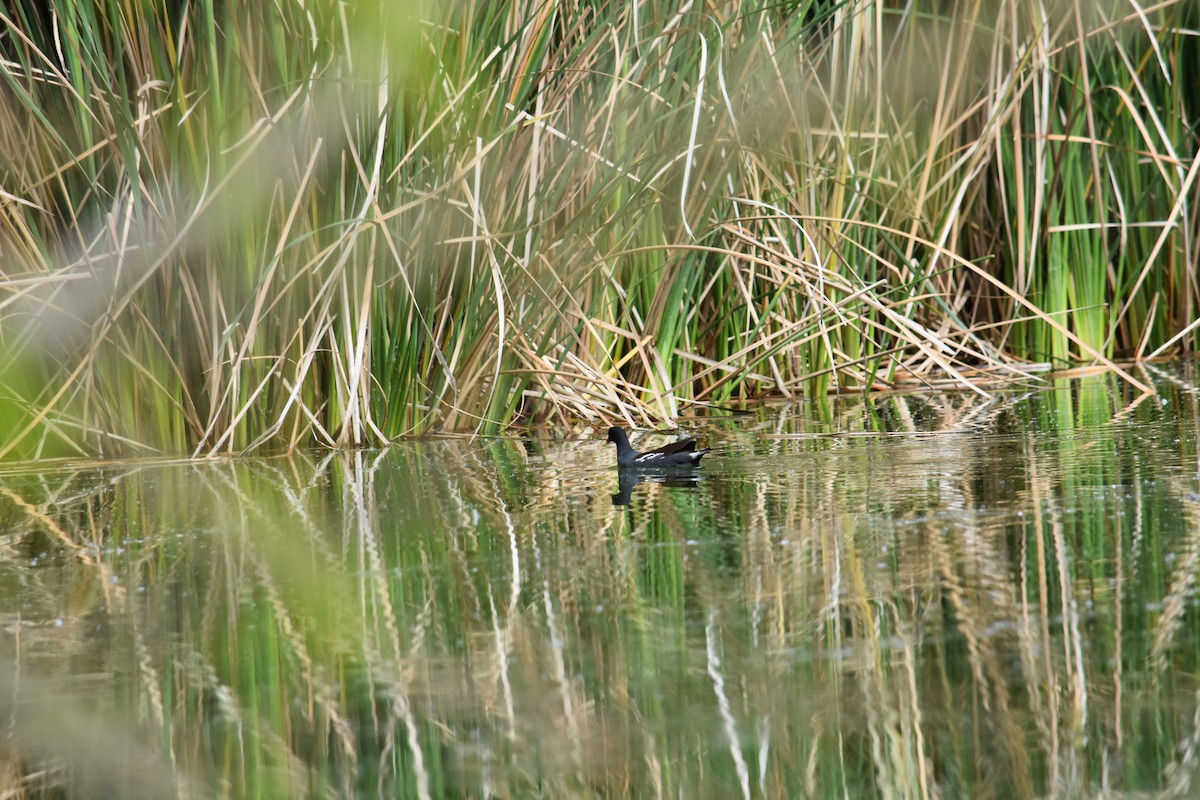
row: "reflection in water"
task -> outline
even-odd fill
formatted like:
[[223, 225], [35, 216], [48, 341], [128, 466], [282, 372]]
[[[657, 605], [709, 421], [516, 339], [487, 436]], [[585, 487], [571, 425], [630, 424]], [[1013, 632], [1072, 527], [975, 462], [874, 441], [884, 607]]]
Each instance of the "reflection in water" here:
[[522, 447], [508, 441], [401, 444], [386, 452], [10, 474], [0, 479], [3, 652], [0, 681], [9, 735], [0, 759], [10, 794], [199, 795], [748, 797], [1196, 795], [1198, 744], [1200, 518], [1195, 377], [1188, 367], [1159, 380], [1162, 397], [1138, 403], [1111, 380], [1091, 378], [993, 400], [960, 394], [858, 398], [702, 423], [720, 451], [693, 476], [617, 475], [601, 440]]
[[617, 506], [629, 506], [633, 489], [640, 483], [654, 483], [676, 488], [697, 487], [701, 479], [700, 469], [693, 467], [675, 467], [677, 468], [637, 469], [619, 469], [619, 491], [612, 496], [612, 505]]

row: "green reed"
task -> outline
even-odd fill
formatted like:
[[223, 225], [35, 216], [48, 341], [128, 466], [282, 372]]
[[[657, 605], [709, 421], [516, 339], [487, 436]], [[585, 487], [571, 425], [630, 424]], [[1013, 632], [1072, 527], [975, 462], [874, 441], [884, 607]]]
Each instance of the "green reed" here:
[[1195, 120], [1184, 89], [1197, 66], [1194, 5], [1174, 1], [1149, 10], [1114, 3], [1036, 13], [1016, 2], [902, 7], [883, 1], [715, 6], [704, 13], [670, 4], [422, 2], [232, 6], [210, 2], [161, 7], [119, 0], [93, 0], [52, 15], [22, 3], [0, 22], [11, 45], [0, 111], [0, 183], [9, 199], [1, 225], [4, 351], [3, 456], [238, 452], [261, 447], [364, 444], [433, 430], [496, 433], [515, 425], [666, 421], [705, 404], [943, 380], [979, 387], [1026, 360], [1059, 364], [1148, 354], [1182, 331], [1178, 346], [1191, 348], [1194, 304], [1185, 231], [1194, 225]]

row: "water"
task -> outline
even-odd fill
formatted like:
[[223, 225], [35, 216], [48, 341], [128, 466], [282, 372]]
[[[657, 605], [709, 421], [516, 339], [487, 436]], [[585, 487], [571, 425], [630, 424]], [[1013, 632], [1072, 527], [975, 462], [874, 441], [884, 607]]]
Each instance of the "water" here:
[[0, 596], [4, 790], [19, 795], [131, 796], [664, 797], [1078, 797], [1111, 794], [1197, 795], [1200, 458], [1195, 368], [1186, 365], [1147, 372], [1162, 394], [1140, 400], [1106, 375], [1001, 392], [992, 401], [967, 393], [939, 393], [772, 406], [686, 424], [713, 451], [697, 472], [620, 481], [602, 433], [572, 439], [440, 440], [401, 444], [387, 451], [187, 463], [133, 463], [8, 470], [0, 479]]

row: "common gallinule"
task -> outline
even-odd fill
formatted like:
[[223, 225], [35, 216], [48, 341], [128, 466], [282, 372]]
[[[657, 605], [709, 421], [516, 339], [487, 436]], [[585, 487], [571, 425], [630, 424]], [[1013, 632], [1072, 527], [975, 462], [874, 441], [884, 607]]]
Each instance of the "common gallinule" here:
[[695, 440], [678, 441], [650, 451], [640, 452], [632, 448], [626, 433], [621, 427], [609, 427], [607, 441], [615, 444], [617, 448], [617, 462], [619, 467], [664, 467], [697, 465], [702, 457], [711, 450], [705, 449], [697, 450]]

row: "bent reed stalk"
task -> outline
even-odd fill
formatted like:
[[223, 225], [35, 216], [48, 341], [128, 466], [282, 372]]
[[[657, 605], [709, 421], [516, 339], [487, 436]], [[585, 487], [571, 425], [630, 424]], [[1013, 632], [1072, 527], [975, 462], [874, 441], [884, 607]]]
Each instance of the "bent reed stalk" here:
[[197, 455], [308, 445], [364, 445], [428, 431], [495, 433], [514, 425], [655, 425], [687, 411], [761, 397], [951, 383], [975, 391], [1078, 361], [1101, 363], [1196, 345], [1197, 111], [1188, 93], [1200, 62], [1193, 3], [846, 3], [462, 2], [170, 5], [98, 0], [77, 4], [15, 4], [0, 15], [5, 44], [0, 112], [0, 334], [3, 338], [0, 457], [187, 452]]

